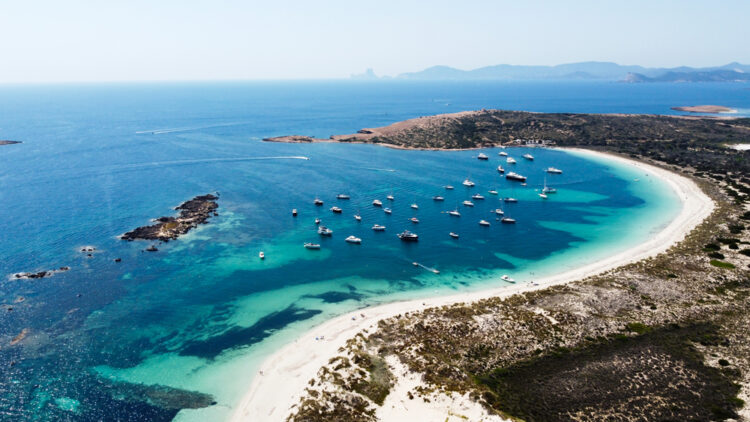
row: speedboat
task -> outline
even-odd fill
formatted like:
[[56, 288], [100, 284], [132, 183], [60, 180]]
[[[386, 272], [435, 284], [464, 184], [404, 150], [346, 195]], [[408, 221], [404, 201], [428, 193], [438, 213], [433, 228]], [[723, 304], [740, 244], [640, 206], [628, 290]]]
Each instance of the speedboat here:
[[467, 178], [461, 183], [465, 186], [468, 187], [474, 187], [475, 185], [476, 184]]
[[480, 194], [477, 193], [477, 194], [472, 195], [472, 199], [477, 200], [483, 200], [486, 198]]
[[417, 209], [419, 208], [417, 204], [415, 203], [414, 203], [410, 205], [411, 208], [416, 210]]
[[506, 179], [511, 180], [524, 182], [526, 181], [526, 177], [514, 172], [509, 172], [506, 176], [505, 175]]
[[385, 231], [386, 227], [386, 226], [375, 224], [372, 228], [373, 231]]
[[394, 197], [392, 194], [390, 194], [385, 198], [390, 201], [394, 201], [395, 198]]
[[452, 238], [457, 239], [459, 238], [459, 235], [457, 233], [451, 232], [449, 234]]
[[510, 164], [516, 164], [516, 160], [511, 157], [508, 157], [506, 160], [507, 163]]
[[477, 157], [480, 160], [488, 160], [489, 158], [486, 154], [482, 153], [479, 153]]
[[316, 249], [316, 250], [321, 248], [320, 244], [310, 243], [304, 243], [304, 247], [307, 249]]
[[338, 194], [337, 197], [337, 199], [346, 200], [350, 199], [350, 196], [346, 194]]
[[470, 201], [466, 200], [461, 203], [465, 206], [469, 207], [473, 207], [474, 205], [474, 203]]
[[296, 208], [292, 210], [292, 214], [295, 218], [296, 217], [298, 213], [297, 214], [297, 210]]
[[320, 224], [321, 220], [320, 218], [316, 218], [315, 221], [315, 223], [316, 225]]
[[545, 199], [549, 198], [548, 197], [545, 193], [541, 193], [539, 194], [538, 194], [540, 198]]
[[342, 209], [340, 207], [335, 206], [330, 208], [330, 210], [334, 213], [342, 213]]
[[322, 236], [331, 236], [333, 232], [332, 230], [324, 226], [320, 226], [318, 229], [318, 234]]
[[502, 151], [497, 154], [500, 156], [506, 156], [508, 155], [507, 152], [503, 151]]
[[489, 190], [488, 193], [492, 195], [498, 195], [498, 192], [495, 190]]
[[315, 198], [314, 203], [317, 206], [322, 206], [324, 202], [318, 198]]
[[550, 167], [545, 170], [547, 173], [556, 174], [561, 174], [563, 173], [562, 170], [552, 167]]
[[479, 221], [479, 225], [482, 226], [489, 227], [490, 225], [491, 224], [487, 221], [483, 219]]
[[501, 220], [502, 223], [507, 224], [515, 224], [516, 222], [516, 220], [512, 218], [508, 217], [503, 217]]
[[263, 260], [265, 259], [265, 255], [263, 251], [259, 252], [259, 257], [262, 261]]
[[499, 209], [495, 209], [493, 212], [498, 215], [504, 215], [504, 211], [503, 210], [498, 208]]
[[460, 213], [457, 209], [455, 210], [449, 211], [448, 214], [452, 216], [459, 217], [460, 217]]
[[433, 196], [433, 198], [431, 198], [435, 201], [444, 201], [444, 197], [440, 196]]
[[392, 212], [393, 211], [389, 208], [384, 208], [384, 212], [387, 214], [391, 214]]
[[527, 153], [523, 155], [523, 159], [524, 158], [528, 160], [533, 161], [534, 159], [533, 155], [532, 155], [528, 153]]
[[413, 242], [419, 241], [418, 240], [418, 235], [407, 230], [406, 230], [397, 235], [402, 241]]
[[443, 187], [447, 190], [452, 190], [455, 188], [451, 185], [446, 185]]
[[503, 174], [505, 171], [505, 169], [500, 165], [498, 165], [497, 170], [499, 173]]
[[413, 217], [409, 219], [412, 223], [417, 224], [419, 223], [419, 221], [417, 217]]
[[346, 242], [356, 244], [361, 244], [361, 238], [356, 237], [352, 235], [350, 236], [348, 236], [345, 240]]
[[519, 201], [515, 198], [511, 197], [507, 197], [502, 200], [507, 203], [516, 203]]
[[503, 275], [501, 278], [502, 280], [507, 282], [514, 283], [515, 281], [515, 280], [507, 275]]
[[361, 221], [362, 219], [362, 218], [359, 214], [355, 214], [354, 217], [357, 221]]
[[372, 205], [378, 207], [382, 207], [382, 201], [381, 201], [377, 199], [372, 202]]

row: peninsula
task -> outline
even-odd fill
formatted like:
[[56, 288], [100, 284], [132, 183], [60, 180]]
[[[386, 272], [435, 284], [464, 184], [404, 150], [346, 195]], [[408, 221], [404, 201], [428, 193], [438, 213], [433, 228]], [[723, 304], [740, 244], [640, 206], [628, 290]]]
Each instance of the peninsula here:
[[707, 113], [711, 114], [726, 113], [735, 113], [738, 111], [728, 107], [716, 105], [699, 105], [697, 106], [687, 106], [671, 107], [672, 110], [688, 112], [693, 113]]
[[147, 226], [143, 226], [121, 235], [121, 239], [129, 241], [138, 239], [147, 240], [157, 240], [167, 242], [172, 239], [176, 239], [201, 224], [205, 224], [212, 215], [219, 215], [216, 213], [218, 196], [211, 194], [205, 194], [207, 195], [197, 196], [192, 199], [181, 204], [174, 209], [180, 211], [179, 217], [161, 217], [155, 220], [155, 224]]

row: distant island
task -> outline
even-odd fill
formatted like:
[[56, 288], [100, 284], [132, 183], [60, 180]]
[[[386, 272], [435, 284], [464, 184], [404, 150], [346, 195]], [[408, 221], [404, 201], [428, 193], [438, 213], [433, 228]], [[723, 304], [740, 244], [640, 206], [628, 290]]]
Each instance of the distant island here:
[[738, 111], [724, 106], [712, 105], [699, 105], [697, 106], [687, 106], [671, 107], [672, 110], [688, 112], [693, 113], [707, 113], [711, 114], [726, 113], [735, 113]]
[[20, 141], [2, 140], [0, 140], [0, 145], [5, 145], [18, 144], [22, 143]]
[[[417, 80], [591, 80], [618, 81], [632, 83], [663, 82], [725, 82], [750, 81], [750, 66], [734, 62], [722, 66], [699, 68], [683, 66], [672, 68], [653, 68], [634, 65], [622, 65], [610, 62], [589, 61], [549, 66], [534, 66], [501, 64], [469, 70], [462, 70], [447, 66], [435, 66], [419, 71], [399, 74], [394, 79]], [[351, 79], [362, 80], [384, 79], [376, 76], [373, 69], [367, 69], [366, 73], [351, 75]]]

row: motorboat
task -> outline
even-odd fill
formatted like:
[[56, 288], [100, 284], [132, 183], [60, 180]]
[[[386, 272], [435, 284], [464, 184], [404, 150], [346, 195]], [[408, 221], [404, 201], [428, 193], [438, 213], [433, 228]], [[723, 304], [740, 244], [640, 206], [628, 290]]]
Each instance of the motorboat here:
[[316, 218], [315, 221], [315, 223], [316, 225], [320, 224], [321, 220], [320, 218]]
[[349, 200], [350, 198], [350, 196], [346, 194], [338, 194], [337, 197], [337, 199], [344, 200]]
[[418, 235], [407, 230], [406, 230], [396, 236], [398, 236], [402, 241], [410, 242], [414, 242], [418, 241]]
[[394, 201], [395, 199], [394, 194], [393, 196], [392, 192], [388, 195], [387, 195], [386, 199], [390, 201]]
[[507, 152], [503, 151], [501, 151], [497, 154], [500, 156], [508, 156]]
[[515, 159], [511, 157], [507, 157], [506, 162], [509, 164], [516, 164], [516, 160]]
[[386, 226], [375, 224], [372, 228], [373, 231], [384, 231], [386, 230]]
[[263, 260], [265, 259], [265, 255], [263, 251], [260, 251], [259, 253], [259, 257], [262, 261]]
[[311, 249], [316, 250], [321, 248], [320, 244], [312, 243], [304, 243], [304, 247], [307, 249]]
[[314, 204], [317, 206], [322, 206], [324, 203], [321, 199], [317, 198], [314, 199]]
[[500, 165], [498, 165], [497, 170], [501, 174], [505, 172], [505, 169]]
[[451, 216], [460, 217], [460, 213], [457, 209], [455, 210], [450, 211], [447, 213]]
[[414, 203], [410, 205], [411, 208], [417, 210], [415, 209], [419, 209], [418, 205], [415, 203]]
[[483, 219], [479, 221], [479, 225], [481, 226], [488, 227], [490, 226], [490, 223], [487, 221]]
[[459, 238], [459, 234], [452, 232], [449, 233], [449, 234], [451, 238], [457, 239]]
[[295, 218], [298, 214], [297, 209], [296, 208], [292, 210], [292, 214]]
[[472, 195], [472, 199], [477, 200], [483, 200], [486, 198], [480, 194], [477, 193], [477, 194]]
[[492, 195], [498, 195], [498, 191], [493, 189], [494, 190], [489, 190], [488, 193]]
[[435, 201], [444, 201], [444, 197], [440, 196], [433, 196], [433, 198], [431, 198]]
[[504, 211], [503, 210], [498, 208], [493, 211], [496, 215], [504, 215]]
[[549, 197], [544, 193], [539, 193], [538, 196], [543, 199], [547, 199]]
[[393, 211], [389, 208], [384, 208], [384, 212], [387, 214], [391, 214], [392, 212]]
[[355, 214], [354, 217], [357, 221], [361, 221], [362, 219], [362, 218], [359, 214]]
[[409, 219], [412, 223], [417, 224], [419, 223], [419, 221], [417, 217], [413, 217]]
[[334, 213], [342, 213], [342, 209], [340, 207], [334, 206], [335, 207], [331, 207], [330, 210], [331, 211]]
[[473, 207], [474, 205], [474, 203], [470, 201], [466, 200], [461, 203], [465, 206], [469, 207]]
[[515, 198], [511, 197], [507, 197], [503, 199], [504, 202], [509, 203], [516, 203], [519, 201]]
[[382, 207], [382, 201], [381, 201], [378, 199], [377, 199], [372, 202], [372, 205], [378, 207]]
[[515, 224], [516, 222], [516, 220], [512, 218], [506, 216], [501, 219], [501, 222], [504, 224]]
[[504, 281], [512, 283], [515, 283], [515, 280], [509, 276], [508, 275], [504, 275], [500, 278]]
[[523, 159], [524, 158], [530, 161], [533, 161], [534, 159], [533, 155], [532, 155], [528, 153], [527, 153], [523, 155]]
[[352, 235], [350, 236], [348, 236], [345, 240], [346, 242], [356, 244], [361, 244], [362, 240], [360, 240], [362, 239]]
[[482, 160], [488, 160], [489, 158], [486, 154], [482, 153], [479, 153], [477, 157], [477, 159]]
[[561, 174], [563, 173], [562, 170], [558, 169], [554, 167], [549, 167], [545, 170], [547, 173], [554, 174]]
[[469, 187], [474, 187], [475, 185], [475, 183], [471, 181], [471, 180], [467, 178], [462, 183], [464, 186]]
[[455, 188], [451, 185], [446, 185], [443, 187], [447, 190], [452, 190]]
[[333, 232], [332, 230], [324, 226], [320, 226], [318, 229], [318, 234], [322, 236], [331, 236]]
[[526, 177], [514, 172], [510, 172], [504, 177], [509, 180], [525, 182], [526, 181]]

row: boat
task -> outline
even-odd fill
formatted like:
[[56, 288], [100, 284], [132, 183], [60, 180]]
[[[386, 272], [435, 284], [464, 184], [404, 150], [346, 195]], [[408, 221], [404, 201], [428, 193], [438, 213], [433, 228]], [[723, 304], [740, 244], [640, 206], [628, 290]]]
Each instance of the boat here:
[[339, 199], [343, 200], [347, 200], [350, 199], [350, 196], [346, 194], [338, 194], [336, 198]]
[[504, 224], [515, 224], [516, 222], [516, 220], [512, 218], [506, 216], [501, 219], [501, 222]]
[[558, 169], [554, 167], [549, 167], [545, 170], [547, 173], [554, 174], [561, 174], [563, 173], [562, 170]]
[[320, 244], [312, 243], [304, 243], [304, 247], [307, 249], [312, 249], [316, 250], [321, 248]]
[[444, 197], [440, 196], [433, 196], [433, 198], [431, 198], [435, 201], [444, 201]]
[[545, 194], [552, 193], [556, 193], [556, 189], [554, 188], [548, 187], [546, 184], [546, 175], [544, 181], [544, 186], [542, 190], [543, 193]]
[[500, 156], [508, 156], [507, 152], [503, 151], [502, 151], [497, 154]]
[[321, 206], [325, 203], [323, 201], [318, 198], [315, 198], [314, 203], [317, 206]]
[[492, 195], [498, 195], [498, 191], [493, 189], [494, 190], [489, 190], [488, 193]]
[[391, 194], [390, 194], [385, 198], [390, 201], [394, 201], [395, 199], [395, 197]]
[[297, 209], [296, 208], [292, 210], [292, 214], [295, 218], [298, 214]]
[[373, 231], [385, 231], [386, 227], [386, 226], [375, 224], [372, 228]]
[[356, 244], [361, 244], [362, 241], [361, 238], [356, 237], [352, 235], [350, 236], [348, 236], [345, 240], [346, 242]]
[[322, 236], [331, 236], [333, 232], [332, 230], [324, 226], [320, 226], [318, 229], [318, 234]]
[[262, 261], [263, 260], [265, 259], [265, 255], [263, 251], [259, 252], [259, 257]]
[[472, 199], [477, 200], [483, 200], [486, 198], [480, 194], [477, 193], [477, 194], [472, 195]]
[[462, 183], [464, 186], [469, 187], [474, 187], [475, 185], [475, 183], [471, 181], [471, 180], [467, 178]]
[[539, 193], [538, 196], [543, 199], [547, 199], [549, 197], [544, 193]]
[[479, 221], [479, 225], [481, 226], [488, 227], [490, 226], [490, 223], [487, 221], [483, 219]]
[[457, 233], [451, 232], [449, 234], [452, 238], [457, 239], [459, 238], [459, 235]]
[[410, 205], [411, 208], [417, 210], [415, 209], [419, 209], [418, 205], [415, 203], [414, 203]]
[[482, 153], [479, 153], [477, 157], [477, 159], [482, 160], [488, 160], [489, 158], [486, 154]]
[[459, 217], [460, 217], [461, 214], [460, 213], [456, 208], [455, 210], [449, 211], [448, 214], [452, 216]]
[[321, 220], [320, 218], [316, 218], [315, 221], [315, 223], [316, 225], [320, 224]]
[[466, 200], [461, 203], [465, 206], [469, 207], [473, 207], [474, 205], [474, 203], [470, 201]]
[[378, 207], [382, 207], [382, 201], [381, 201], [377, 199], [372, 202], [372, 205]]
[[409, 219], [412, 223], [417, 224], [419, 223], [419, 221], [417, 217], [413, 217]]
[[507, 282], [514, 283], [515, 281], [515, 280], [507, 275], [503, 275], [501, 278], [502, 280]]
[[528, 153], [527, 153], [523, 155], [523, 159], [524, 158], [530, 161], [533, 161], [534, 159], [533, 155], [532, 155]]
[[526, 177], [514, 172], [509, 172], [506, 176], [505, 175], [506, 179], [511, 180], [524, 182], [526, 181]]
[[493, 212], [498, 215], [504, 215], [504, 211], [503, 210], [498, 208], [499, 209], [495, 209]]
[[331, 207], [330, 210], [331, 211], [334, 213], [342, 213], [342, 209], [340, 207], [334, 206], [335, 207]]
[[510, 164], [516, 164], [516, 160], [511, 157], [508, 157], [506, 160], [507, 163]]
[[501, 174], [505, 172], [505, 169], [500, 165], [498, 165], [497, 170]]
[[396, 236], [398, 236], [402, 241], [410, 242], [414, 242], [418, 241], [418, 235], [407, 230], [406, 230]]
[[503, 198], [503, 201], [507, 203], [516, 203], [519, 201], [515, 198], [511, 197], [505, 197], [507, 198]]
[[446, 185], [443, 187], [447, 190], [452, 190], [455, 188], [451, 185]]
[[362, 218], [359, 214], [355, 214], [354, 217], [357, 221], [361, 221], [362, 219]]
[[384, 212], [387, 214], [391, 214], [392, 212], [393, 211], [389, 208], [384, 208]]

